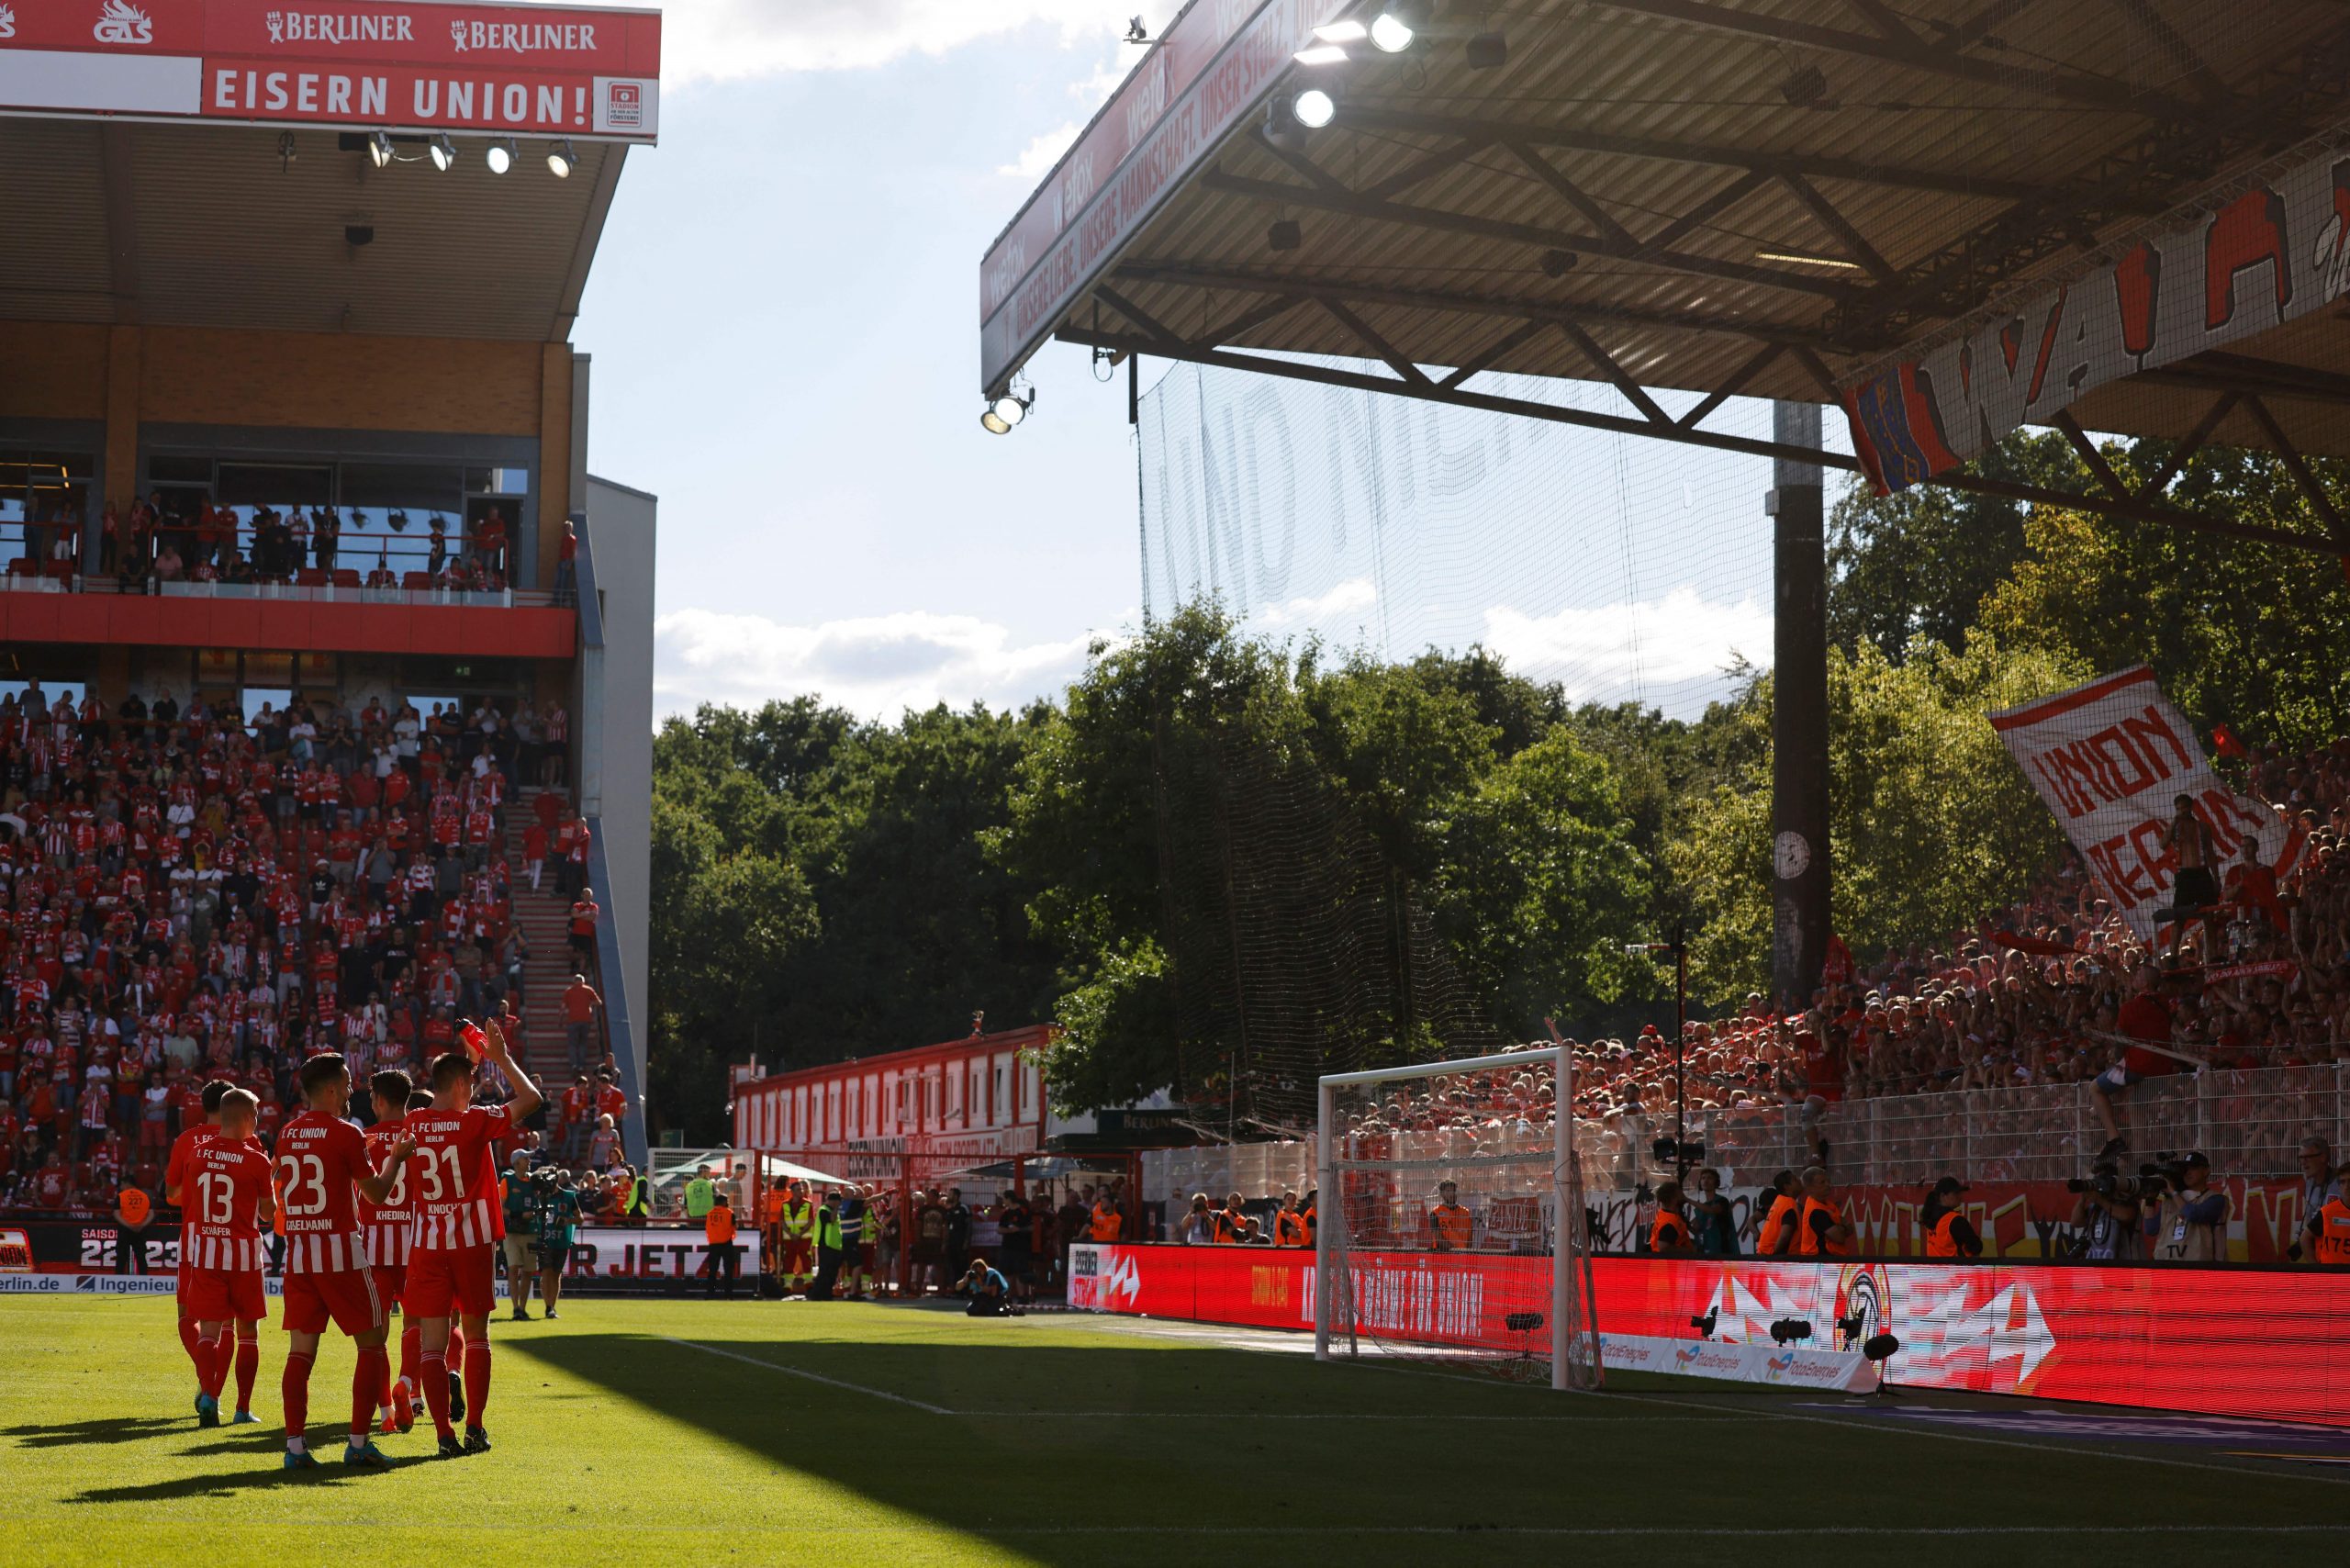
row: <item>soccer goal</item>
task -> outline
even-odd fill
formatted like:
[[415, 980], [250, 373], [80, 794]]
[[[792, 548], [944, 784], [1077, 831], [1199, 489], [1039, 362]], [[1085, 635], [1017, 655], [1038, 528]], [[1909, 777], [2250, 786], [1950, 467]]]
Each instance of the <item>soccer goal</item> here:
[[1379, 1354], [1424, 1360], [1569, 1390], [1600, 1387], [1602, 1366], [1593, 1312], [1587, 1213], [1572, 1126], [1572, 1063], [1564, 1047], [1546, 1047], [1475, 1058], [1324, 1076], [1319, 1081], [1315, 1318], [1317, 1360]]

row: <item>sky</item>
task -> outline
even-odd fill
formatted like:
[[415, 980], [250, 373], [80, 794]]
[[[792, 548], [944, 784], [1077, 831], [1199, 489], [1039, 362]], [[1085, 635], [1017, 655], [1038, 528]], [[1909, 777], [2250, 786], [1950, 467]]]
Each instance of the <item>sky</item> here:
[[595, 263], [573, 343], [594, 359], [590, 469], [661, 497], [655, 672], [657, 714], [813, 692], [868, 716], [892, 719], [908, 705], [1018, 702], [1057, 691], [1081, 669], [1089, 640], [1131, 627], [1140, 617], [1135, 470], [1123, 385], [1095, 385], [1082, 352], [1049, 349], [1035, 366], [1038, 415], [1005, 439], [979, 427], [977, 283], [981, 252], [1131, 63], [1120, 35], [1138, 6], [1155, 28], [1175, 7], [1161, 0], [671, 0], [666, 9], [661, 145], [632, 152]]
[[[883, 721], [934, 703], [1010, 705], [1056, 694], [1083, 668], [1089, 644], [1134, 631], [1144, 614], [1142, 480], [1121, 376], [1099, 384], [1082, 350], [1048, 344], [1030, 364], [1035, 411], [1009, 438], [979, 427], [977, 276], [981, 254], [1139, 54], [1121, 38], [1136, 9], [1155, 33], [1178, 0], [669, 0], [660, 146], [631, 152], [573, 339], [594, 361], [590, 469], [659, 497], [655, 717], [808, 693]], [[1389, 655], [1483, 639], [1529, 673], [1607, 700], [1628, 695], [1695, 712], [1737, 658], [1769, 662], [1768, 532], [1760, 478], [1708, 471], [1686, 449], [1620, 440], [1556, 451], [1542, 485], [1468, 512], [1405, 520], [1425, 556], [1371, 584], [1337, 553], [1251, 618], [1257, 629], [1343, 641], [1377, 620]], [[1509, 431], [1438, 429], [1426, 405], [1409, 405], [1433, 462], [1465, 439], [1527, 450]], [[1543, 572], [1489, 536], [1494, 515], [1548, 548]]]

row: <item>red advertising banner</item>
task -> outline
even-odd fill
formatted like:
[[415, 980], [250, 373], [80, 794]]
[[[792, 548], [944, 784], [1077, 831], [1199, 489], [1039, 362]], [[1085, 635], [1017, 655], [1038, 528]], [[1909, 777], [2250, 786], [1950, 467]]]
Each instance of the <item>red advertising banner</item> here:
[[[2000, 1264], [1810, 1264], [1756, 1260], [1606, 1258], [1594, 1260], [1598, 1325], [1603, 1333], [1697, 1342], [1689, 1320], [1712, 1316], [1717, 1343], [1769, 1343], [1774, 1323], [1807, 1323], [1814, 1348], [1838, 1348], [1837, 1321], [1858, 1317], [1861, 1338], [1890, 1331], [1902, 1344], [1887, 1368], [1892, 1383], [2350, 1427], [2350, 1344], [2337, 1329], [2350, 1305], [2350, 1272]], [[1073, 1307], [1272, 1328], [1311, 1329], [1314, 1313], [1314, 1255], [1261, 1249], [1120, 1246], [1074, 1249]], [[1507, 1327], [1505, 1304], [1526, 1300], [1535, 1271], [1547, 1291], [1547, 1259], [1390, 1253], [1357, 1256], [1354, 1266], [1384, 1294], [1415, 1304], [1404, 1335], [1415, 1341], [1522, 1350], [1525, 1334]]]
[[0, 111], [329, 124], [360, 129], [474, 130], [651, 141], [658, 129], [660, 20], [658, 12], [429, 0], [379, 0], [357, 6], [241, 0], [0, 0]]

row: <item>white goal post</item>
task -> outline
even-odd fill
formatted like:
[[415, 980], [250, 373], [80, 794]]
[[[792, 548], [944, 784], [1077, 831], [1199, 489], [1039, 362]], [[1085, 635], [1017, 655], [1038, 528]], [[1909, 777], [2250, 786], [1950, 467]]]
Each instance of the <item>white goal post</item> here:
[[1315, 1322], [1317, 1360], [1379, 1354], [1429, 1360], [1531, 1381], [1546, 1367], [1552, 1388], [1597, 1389], [1604, 1376], [1594, 1314], [1587, 1210], [1573, 1132], [1572, 1050], [1562, 1044], [1467, 1058], [1322, 1076], [1318, 1081]]

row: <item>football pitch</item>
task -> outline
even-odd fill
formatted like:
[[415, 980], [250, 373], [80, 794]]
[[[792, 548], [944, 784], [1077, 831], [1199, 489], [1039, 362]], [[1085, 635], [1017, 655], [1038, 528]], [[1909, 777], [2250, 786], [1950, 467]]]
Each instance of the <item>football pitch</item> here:
[[1595, 1397], [1387, 1365], [1318, 1365], [1284, 1337], [1058, 1315], [978, 1322], [938, 1309], [839, 1305], [577, 1300], [556, 1323], [496, 1324], [491, 1454], [431, 1462], [429, 1426], [379, 1441], [396, 1463], [389, 1474], [349, 1474], [334, 1464], [352, 1361], [348, 1342], [330, 1339], [311, 1383], [312, 1439], [327, 1468], [283, 1473], [277, 1394], [285, 1335], [265, 1324], [255, 1427], [198, 1429], [168, 1300], [0, 1301], [0, 1562], [232, 1564], [431, 1560], [554, 1565], [720, 1561], [862, 1565], [980, 1564], [1486, 1564], [1534, 1555], [1594, 1562], [1788, 1564], [1889, 1557], [1909, 1563], [2273, 1562], [2338, 1552], [2350, 1540], [2350, 1436], [1978, 1400], [1862, 1401], [1651, 1379]]

